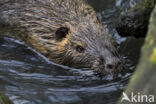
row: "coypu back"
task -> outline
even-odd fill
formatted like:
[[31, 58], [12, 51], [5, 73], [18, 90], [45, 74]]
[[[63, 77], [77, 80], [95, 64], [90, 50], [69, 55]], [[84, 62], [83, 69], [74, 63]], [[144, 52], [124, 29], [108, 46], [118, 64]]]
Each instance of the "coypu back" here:
[[99, 21], [93, 8], [88, 5], [82, 0], [0, 0], [0, 35], [4, 34], [5, 35], [10, 35], [24, 42], [41, 53], [52, 61], [56, 63], [65, 65], [77, 68], [90, 68], [94, 69], [100, 73], [104, 74], [118, 72], [119, 66], [121, 66], [120, 59], [118, 54], [112, 43], [112, 40], [108, 33], [105, 30]]

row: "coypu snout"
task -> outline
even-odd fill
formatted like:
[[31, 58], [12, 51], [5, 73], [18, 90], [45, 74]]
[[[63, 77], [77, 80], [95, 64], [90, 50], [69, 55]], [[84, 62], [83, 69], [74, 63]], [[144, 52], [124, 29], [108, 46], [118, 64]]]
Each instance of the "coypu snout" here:
[[[99, 57], [93, 64], [92, 68], [96, 71], [98, 75], [103, 76], [105, 76], [109, 74], [113, 75], [113, 78], [117, 78], [119, 73], [123, 70], [123, 65], [121, 60], [120, 57], [116, 51], [116, 50], [113, 52], [111, 52], [106, 49], [104, 50], [102, 50], [101, 53], [102, 53]], [[111, 53], [116, 53], [114, 54]]]

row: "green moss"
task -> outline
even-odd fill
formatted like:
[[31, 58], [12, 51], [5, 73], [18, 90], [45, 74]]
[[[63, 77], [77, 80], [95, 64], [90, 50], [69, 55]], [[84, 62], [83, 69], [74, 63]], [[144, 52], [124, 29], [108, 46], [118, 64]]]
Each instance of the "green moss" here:
[[151, 55], [150, 60], [152, 63], [156, 64], [156, 46], [153, 50], [153, 54]]
[[146, 37], [145, 42], [145, 46], [149, 47], [150, 46], [154, 43], [153, 36], [152, 35], [148, 35], [150, 36]]

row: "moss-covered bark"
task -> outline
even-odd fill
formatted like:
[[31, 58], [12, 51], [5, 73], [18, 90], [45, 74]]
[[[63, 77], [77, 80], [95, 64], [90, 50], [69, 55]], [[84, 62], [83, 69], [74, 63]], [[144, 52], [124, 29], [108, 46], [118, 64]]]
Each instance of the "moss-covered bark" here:
[[[151, 16], [150, 21], [149, 27], [147, 35], [146, 40], [142, 49], [142, 52], [139, 64], [138, 65], [136, 71], [132, 77], [128, 86], [125, 92], [128, 96], [129, 97], [130, 97], [132, 92], [136, 93], [135, 94], [146, 95], [154, 95], [155, 99], [155, 103], [151, 103], [154, 104], [156, 103], [156, 8], [155, 8]], [[126, 101], [125, 101], [121, 103], [121, 98], [119, 102], [117, 103], [119, 104], [136, 104], [133, 102], [134, 103]], [[150, 103], [144, 102], [140, 104], [152, 104]]]
[[0, 104], [13, 104], [9, 99], [8, 97], [3, 94], [0, 93]]
[[122, 14], [119, 20], [119, 22], [117, 26], [116, 27], [116, 28], [118, 32], [121, 36], [129, 36], [140, 37], [144, 37], [146, 35], [147, 31], [148, 23], [150, 15], [153, 9], [155, 4], [156, 4], [156, 0], [140, 0], [140, 2], [139, 2], [131, 8], [126, 12]]

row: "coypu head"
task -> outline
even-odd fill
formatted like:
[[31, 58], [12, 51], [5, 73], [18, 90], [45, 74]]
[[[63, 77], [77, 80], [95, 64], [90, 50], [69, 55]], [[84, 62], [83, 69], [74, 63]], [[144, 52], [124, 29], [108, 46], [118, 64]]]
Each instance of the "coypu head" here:
[[[57, 48], [56, 48], [58, 52], [54, 53], [53, 54], [53, 59], [57, 61], [59, 61], [55, 63], [58, 63], [76, 68], [82, 68], [92, 69], [102, 76], [108, 75], [109, 74], [113, 74], [115, 78], [120, 71], [121, 71], [122, 67], [122, 65], [119, 54], [117, 52], [114, 46], [111, 38], [108, 33], [104, 30], [103, 26], [92, 20], [94, 19], [87, 19], [81, 23], [77, 25], [72, 24], [72, 26], [70, 23], [66, 24], [66, 26], [58, 28], [55, 33], [56, 37], [56, 43], [58, 43], [59, 44]], [[54, 55], [55, 53], [56, 57], [54, 59]]]
[[[2, 19], [10, 16], [9, 20], [9, 25], [14, 25], [14, 29], [19, 33], [18, 37], [23, 41], [40, 52], [52, 61], [56, 63], [65, 65], [76, 68], [84, 68], [93, 69], [102, 75], [106, 75], [112, 72], [115, 76], [122, 68], [122, 66], [120, 58], [114, 46], [113, 45], [112, 40], [109, 34], [105, 30], [99, 21], [94, 10], [89, 6], [82, 1], [84, 0], [44, 0], [46, 1], [38, 0], [32, 2], [28, 0], [29, 2], [23, 0], [21, 2], [17, 0], [16, 5], [12, 4], [11, 6], [6, 5], [4, 15]], [[17, 5], [18, 3], [22, 3], [22, 5]], [[7, 11], [8, 8], [8, 13]]]
[[122, 64], [120, 58], [120, 57], [113, 44], [111, 37], [105, 30], [101, 24], [94, 11], [90, 6], [84, 6], [82, 10], [69, 19], [69, 21], [65, 21], [57, 26], [54, 31], [52, 43], [53, 45], [55, 42], [55, 45], [48, 48], [48, 57], [54, 62], [72, 67], [77, 68], [92, 69], [98, 73], [99, 74], [103, 76], [110, 74], [112, 74], [116, 76], [122, 68]]

